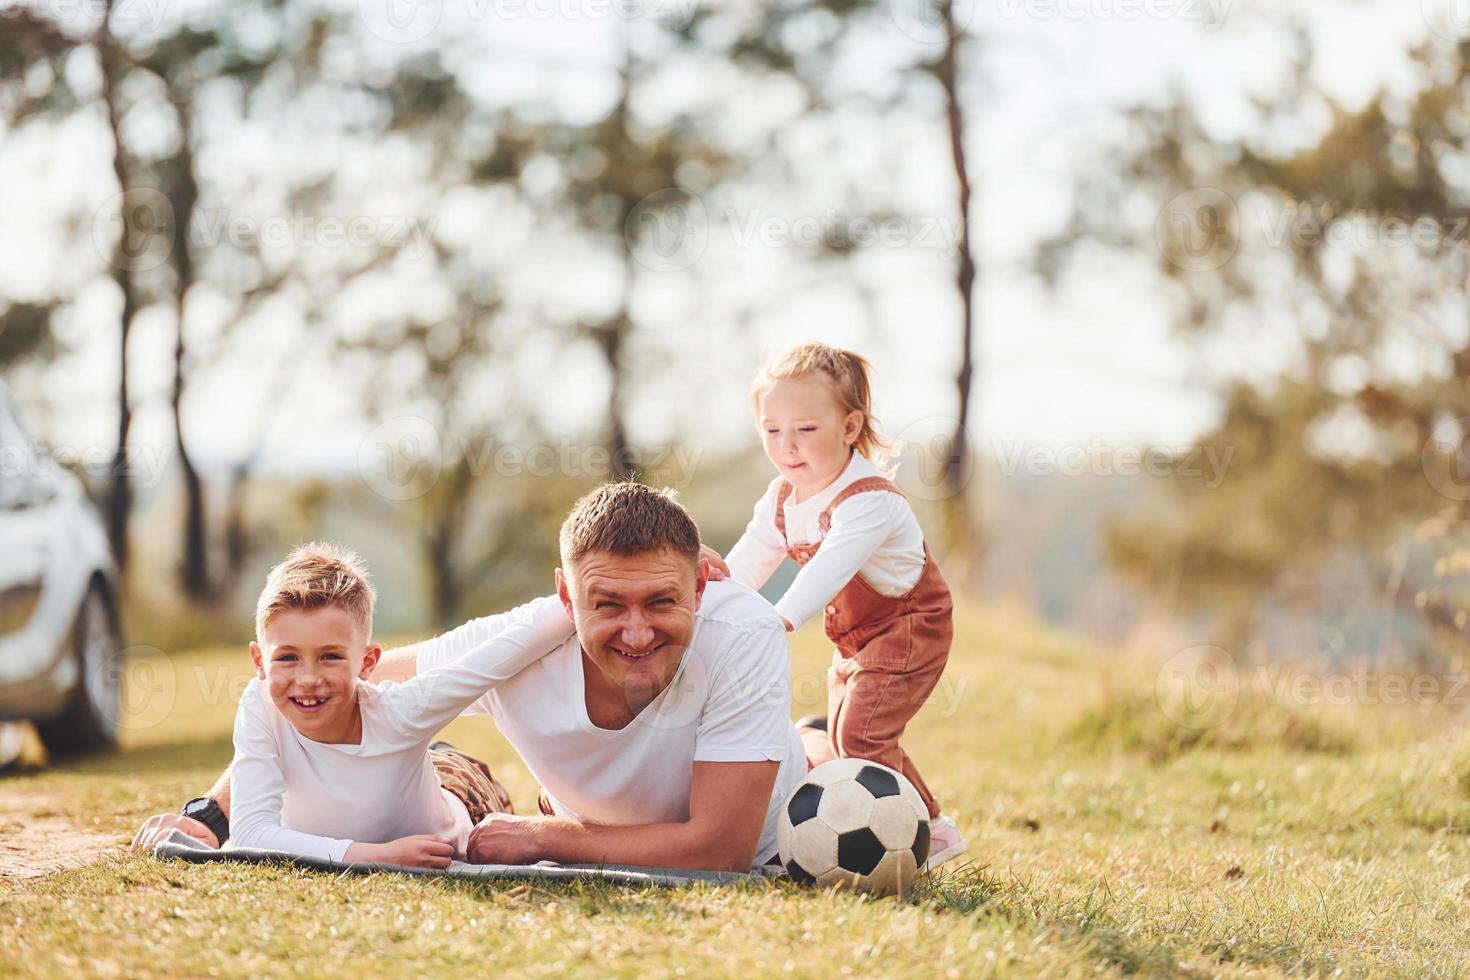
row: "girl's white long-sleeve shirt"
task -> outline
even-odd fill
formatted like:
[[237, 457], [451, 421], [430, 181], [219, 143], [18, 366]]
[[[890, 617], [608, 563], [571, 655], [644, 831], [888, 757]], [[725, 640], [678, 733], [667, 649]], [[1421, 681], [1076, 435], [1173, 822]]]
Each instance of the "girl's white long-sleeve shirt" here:
[[923, 532], [903, 495], [889, 491], [874, 491], [855, 494], [833, 510], [829, 532], [823, 537], [819, 516], [845, 488], [860, 479], [887, 476], [866, 458], [855, 452], [843, 472], [829, 487], [799, 504], [789, 494], [783, 506], [787, 540], [783, 540], [775, 524], [777, 498], [784, 478], [776, 477], [756, 505], [745, 533], [725, 558], [733, 578], [752, 589], [760, 589], [779, 565], [789, 545], [820, 543], [820, 549], [800, 571], [775, 608], [795, 629], [820, 612], [858, 573], [883, 596], [900, 597], [913, 589], [922, 575], [925, 559]]
[[231, 846], [261, 848], [340, 861], [353, 841], [381, 843], [412, 835], [436, 835], [454, 842], [456, 857], [463, 860], [471, 823], [462, 802], [441, 787], [427, 750], [438, 730], [489, 691], [562, 644], [574, 630], [558, 597], [550, 596], [527, 603], [501, 617], [504, 627], [456, 659], [402, 683], [357, 681], [357, 694], [363, 721], [359, 744], [317, 743], [298, 732], [271, 700], [261, 681], [252, 678], [241, 697], [234, 727], [235, 760], [231, 768]]

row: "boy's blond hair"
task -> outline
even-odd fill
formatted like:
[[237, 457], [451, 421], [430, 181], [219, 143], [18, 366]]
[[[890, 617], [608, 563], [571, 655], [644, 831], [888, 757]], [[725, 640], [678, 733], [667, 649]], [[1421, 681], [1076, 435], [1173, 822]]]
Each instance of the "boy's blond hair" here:
[[755, 411], [759, 415], [761, 398], [777, 381], [805, 379], [814, 376], [822, 376], [830, 383], [844, 415], [856, 410], [862, 414], [861, 427], [853, 446], [857, 452], [874, 463], [882, 464], [888, 445], [877, 433], [877, 421], [872, 411], [872, 405], [869, 362], [859, 354], [821, 343], [813, 342], [794, 347], [763, 367], [757, 375], [751, 392]]
[[376, 594], [361, 558], [352, 550], [327, 542], [313, 542], [298, 547], [270, 571], [257, 603], [256, 616], [257, 639], [262, 639], [265, 628], [276, 615], [286, 610], [299, 609], [309, 610], [335, 606], [348, 612], [364, 629], [365, 635], [370, 636]]

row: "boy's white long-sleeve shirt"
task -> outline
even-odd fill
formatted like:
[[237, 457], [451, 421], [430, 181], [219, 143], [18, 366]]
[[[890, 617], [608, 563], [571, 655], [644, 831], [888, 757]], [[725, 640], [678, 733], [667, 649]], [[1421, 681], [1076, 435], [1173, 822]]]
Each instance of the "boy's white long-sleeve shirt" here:
[[777, 499], [784, 478], [776, 477], [756, 505], [745, 533], [725, 558], [732, 577], [751, 589], [760, 589], [779, 565], [788, 545], [821, 544], [820, 549], [800, 571], [775, 608], [795, 629], [820, 612], [858, 573], [883, 596], [899, 597], [913, 589], [922, 575], [925, 559], [923, 532], [903, 495], [889, 491], [862, 492], [850, 497], [832, 512], [829, 532], [823, 537], [819, 516], [845, 488], [860, 479], [887, 476], [862, 455], [853, 453], [847, 466], [835, 482], [814, 496], [797, 504], [791, 494], [783, 505], [787, 540], [778, 532], [775, 522]]
[[574, 630], [558, 597], [552, 596], [531, 601], [497, 618], [498, 631], [456, 659], [402, 683], [359, 681], [357, 691], [363, 723], [359, 744], [332, 744], [313, 741], [298, 732], [276, 707], [260, 679], [252, 679], [241, 697], [234, 728], [235, 760], [231, 768], [231, 846], [270, 849], [340, 861], [354, 841], [381, 843], [412, 835], [430, 834], [454, 841], [456, 857], [463, 859], [471, 825], [463, 804], [441, 787], [427, 750], [437, 731], [490, 690], [561, 645]]

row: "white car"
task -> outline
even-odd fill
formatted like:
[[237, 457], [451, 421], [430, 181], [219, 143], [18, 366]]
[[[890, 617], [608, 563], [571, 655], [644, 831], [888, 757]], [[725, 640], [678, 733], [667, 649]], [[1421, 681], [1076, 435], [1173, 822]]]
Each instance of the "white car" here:
[[117, 610], [117, 576], [103, 522], [80, 481], [39, 449], [25, 433], [7, 391], [0, 384], [0, 721], [32, 721], [49, 753], [58, 756], [112, 747], [116, 740], [119, 704], [120, 631]]

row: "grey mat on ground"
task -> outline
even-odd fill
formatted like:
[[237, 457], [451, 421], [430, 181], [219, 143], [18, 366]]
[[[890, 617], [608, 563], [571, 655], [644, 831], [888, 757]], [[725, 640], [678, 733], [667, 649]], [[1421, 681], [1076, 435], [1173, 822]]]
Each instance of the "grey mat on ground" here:
[[363, 874], [388, 871], [412, 875], [441, 876], [468, 879], [526, 879], [548, 881], [594, 880], [618, 884], [662, 886], [684, 886], [703, 883], [724, 885], [762, 880], [782, 875], [775, 869], [755, 869], [749, 873], [726, 872], [609, 865], [560, 865], [548, 862], [534, 865], [483, 865], [454, 862], [446, 869], [428, 869], [379, 864], [345, 863], [275, 851], [245, 848], [233, 849], [214, 849], [176, 830], [167, 840], [157, 845], [153, 853], [156, 859], [176, 858], [192, 863], [227, 861], [254, 863], [288, 864], [325, 872]]

